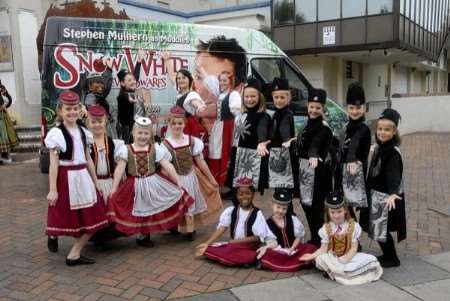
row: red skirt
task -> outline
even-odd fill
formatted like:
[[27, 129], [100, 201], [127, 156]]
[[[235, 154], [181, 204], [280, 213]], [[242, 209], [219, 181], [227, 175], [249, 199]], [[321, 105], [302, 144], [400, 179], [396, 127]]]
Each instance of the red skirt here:
[[224, 245], [215, 247], [216, 246], [210, 246], [205, 250], [204, 256], [210, 259], [218, 262], [224, 265], [229, 266], [237, 266], [247, 264], [251, 264], [255, 262], [257, 254], [256, 252], [257, 248], [257, 244], [247, 243], [229, 243]]
[[317, 247], [311, 244], [298, 244], [300, 245], [296, 248], [297, 252], [293, 255], [289, 255], [275, 251], [271, 249], [267, 250], [266, 254], [262, 257], [261, 261], [262, 267], [277, 272], [295, 272], [301, 269], [302, 267], [309, 266], [312, 262], [302, 262], [298, 260], [303, 254], [310, 253], [314, 253], [317, 249]]
[[91, 207], [73, 210], [70, 208], [69, 191], [69, 186], [67, 174], [69, 170], [80, 170], [86, 168], [86, 165], [66, 166], [62, 166], [60, 165], [58, 169], [57, 185], [58, 197], [55, 206], [49, 206], [47, 220], [46, 234], [50, 236], [67, 236], [78, 237], [85, 233], [94, 233], [108, 225], [108, 219], [105, 212], [104, 200], [98, 190], [97, 193], [97, 202]]
[[[125, 235], [142, 234], [148, 234], [168, 230], [177, 226], [184, 217], [185, 214], [194, 201], [185, 191], [182, 197], [176, 203], [167, 209], [154, 215], [143, 217], [133, 216], [132, 214], [134, 203], [135, 192], [134, 189], [135, 177], [128, 177], [109, 200], [107, 214], [111, 222], [114, 223], [115, 229]], [[167, 179], [169, 178], [162, 174], [158, 173], [158, 175]]]
[[224, 120], [223, 123], [222, 139], [222, 143], [221, 158], [219, 159], [209, 159], [208, 164], [213, 175], [216, 180], [221, 187], [225, 185], [229, 164], [231, 152], [233, 137], [234, 124], [234, 120]]

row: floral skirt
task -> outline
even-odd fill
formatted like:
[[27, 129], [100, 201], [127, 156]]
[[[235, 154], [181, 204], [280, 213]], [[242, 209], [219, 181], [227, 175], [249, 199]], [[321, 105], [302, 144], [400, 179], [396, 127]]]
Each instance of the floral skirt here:
[[0, 153], [8, 153], [13, 149], [19, 145], [18, 140], [16, 132], [13, 123], [10, 118], [9, 114], [5, 111], [0, 111]]

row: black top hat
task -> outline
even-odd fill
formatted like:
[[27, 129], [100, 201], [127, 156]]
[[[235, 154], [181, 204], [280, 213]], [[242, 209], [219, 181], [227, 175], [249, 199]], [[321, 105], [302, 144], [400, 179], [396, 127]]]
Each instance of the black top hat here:
[[261, 82], [256, 78], [252, 76], [250, 77], [248, 77], [244, 85], [244, 88], [250, 87], [255, 89], [261, 92], [262, 88]]
[[398, 124], [401, 119], [401, 115], [395, 110], [390, 108], [386, 108], [378, 119], [387, 119], [392, 121], [397, 127], [398, 125]]
[[276, 77], [273, 79], [272, 86], [272, 91], [278, 91], [283, 90], [289, 91], [290, 89], [288, 80], [285, 78]]
[[273, 196], [273, 202], [284, 205], [287, 205], [292, 201], [293, 195], [290, 189], [282, 188], [275, 188]]
[[326, 199], [325, 204], [328, 208], [335, 209], [337, 209], [343, 207], [345, 204], [342, 192], [334, 191], [335, 192], [330, 192]]
[[355, 105], [357, 106], [365, 104], [365, 94], [363, 89], [359, 83], [352, 83], [348, 88], [347, 92], [347, 96], [346, 99], [347, 105]]
[[309, 95], [308, 102], [315, 102], [319, 103], [324, 104], [326, 103], [327, 95], [326, 91], [322, 89], [312, 89], [309, 91]]

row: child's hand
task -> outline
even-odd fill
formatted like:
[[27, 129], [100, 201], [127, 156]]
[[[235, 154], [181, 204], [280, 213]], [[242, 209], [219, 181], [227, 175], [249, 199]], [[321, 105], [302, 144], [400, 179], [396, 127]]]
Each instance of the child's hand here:
[[258, 260], [262, 258], [265, 254], [267, 251], [269, 247], [267, 246], [262, 246], [264, 247], [259, 247], [261, 248], [257, 249], [256, 253], [257, 251], [257, 258]]
[[349, 262], [351, 260], [347, 258], [344, 256], [340, 256], [342, 257], [338, 257], [338, 261], [342, 264], [345, 264]]
[[309, 161], [310, 167], [314, 169], [318, 166], [318, 158], [310, 158]]
[[54, 191], [50, 191], [47, 196], [47, 200], [48, 200], [50, 206], [55, 206], [56, 204], [56, 202], [58, 198], [58, 192]]
[[395, 202], [396, 200], [400, 200], [403, 199], [399, 196], [395, 194], [393, 194], [384, 199], [385, 204], [386, 202], [385, 209], [387, 208], [389, 212], [391, 209], [395, 209]]
[[196, 250], [195, 255], [198, 257], [202, 256], [208, 247], [208, 244], [207, 243], [203, 243], [201, 244], [197, 246], [196, 245]]
[[196, 107], [197, 114], [198, 113], [200, 113], [206, 110], [207, 107], [205, 106], [207, 105], [202, 102], [196, 102], [192, 104]]
[[210, 180], [210, 181], [214, 188], [219, 188], [219, 185], [217, 181], [213, 178], [213, 179]]
[[117, 190], [117, 187], [112, 187], [110, 191], [109, 198], [110, 198], [114, 195]]
[[314, 259], [314, 256], [312, 254], [308, 253], [303, 255], [299, 258], [299, 261], [310, 261]]
[[347, 170], [350, 174], [354, 176], [355, 175], [356, 175], [358, 167], [359, 167], [361, 163], [362, 164], [360, 161], [355, 162], [349, 163], [347, 165]]
[[257, 151], [258, 155], [262, 156], [263, 157], [267, 155], [269, 155], [269, 150], [268, 152], [267, 145], [270, 143], [268, 142], [263, 142], [259, 143], [257, 147]]
[[293, 138], [289, 140], [283, 143], [282, 142], [282, 147], [287, 149], [288, 148], [290, 147], [292, 141], [296, 139], [297, 138]]

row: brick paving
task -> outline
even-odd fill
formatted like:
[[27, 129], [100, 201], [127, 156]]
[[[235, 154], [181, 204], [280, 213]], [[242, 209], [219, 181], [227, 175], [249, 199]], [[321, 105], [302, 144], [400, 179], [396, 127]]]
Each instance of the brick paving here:
[[[90, 245], [85, 252], [97, 259], [97, 265], [69, 268], [64, 265], [64, 258], [72, 243], [70, 238], [60, 238], [60, 251], [56, 254], [49, 254], [46, 247], [46, 238], [43, 233], [46, 210], [47, 176], [40, 174], [35, 162], [0, 167], [0, 273], [0, 300], [156, 300], [181, 298], [241, 285], [294, 276], [290, 273], [276, 273], [240, 268], [228, 268], [203, 260], [195, 259], [193, 253], [195, 245], [203, 241], [213, 231], [215, 224], [200, 229], [197, 242], [187, 242], [180, 238], [163, 234], [154, 236], [156, 247], [152, 249], [144, 249], [136, 246], [132, 237], [114, 241], [112, 250], [99, 254]], [[408, 239], [398, 245], [400, 252], [421, 255], [450, 251], [450, 217], [440, 213], [438, 209], [450, 209], [450, 134], [434, 134], [423, 133], [404, 136], [402, 147], [405, 163], [405, 186], [407, 198]], [[378, 252], [378, 247], [364, 236], [363, 246]], [[257, 204], [267, 212], [267, 193], [263, 199], [258, 198]], [[297, 211], [304, 222], [303, 215], [297, 205]], [[309, 273], [313, 271], [307, 270], [300, 273]]]

